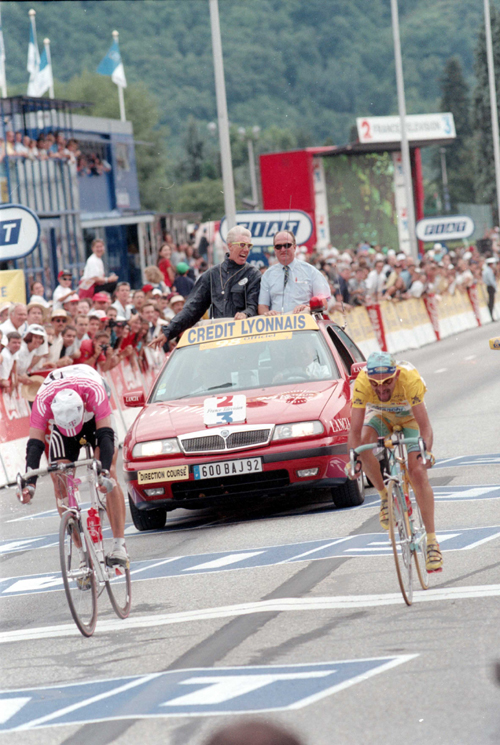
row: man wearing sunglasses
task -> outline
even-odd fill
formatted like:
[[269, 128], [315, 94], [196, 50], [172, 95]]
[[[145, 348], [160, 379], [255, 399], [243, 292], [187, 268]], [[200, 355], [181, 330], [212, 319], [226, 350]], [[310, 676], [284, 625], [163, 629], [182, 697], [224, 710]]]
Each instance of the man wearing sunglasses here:
[[295, 236], [292, 232], [284, 230], [274, 234], [274, 249], [278, 263], [269, 268], [262, 277], [258, 307], [260, 315], [274, 315], [291, 312], [295, 313], [308, 312], [310, 298], [316, 295], [321, 295], [326, 299], [330, 299], [331, 293], [327, 280], [315, 267], [305, 261], [300, 261], [295, 258], [296, 248]]
[[[366, 369], [360, 371], [355, 381], [352, 399], [351, 427], [348, 440], [348, 449], [355, 448], [362, 444], [376, 442], [379, 436], [390, 436], [395, 425], [400, 425], [405, 437], [423, 437], [428, 453], [427, 465], [423, 465], [418, 445], [408, 445], [408, 466], [410, 478], [427, 532], [427, 556], [426, 565], [428, 571], [442, 571], [443, 560], [435, 534], [434, 513], [434, 497], [427, 472], [434, 462], [432, 454], [433, 434], [432, 428], [424, 401], [426, 386], [418, 371], [408, 362], [397, 362], [391, 354], [386, 352], [374, 352], [368, 357]], [[385, 529], [389, 528], [388, 511], [388, 494], [380, 472], [379, 463], [371, 449], [360, 455], [363, 469], [381, 497], [380, 524]], [[351, 478], [357, 475], [348, 473]]]
[[246, 262], [252, 246], [250, 231], [242, 226], [236, 226], [227, 233], [228, 254], [223, 262], [211, 268], [202, 274], [189, 295], [184, 306], [167, 327], [162, 327], [162, 334], [148, 345], [154, 347], [162, 345], [165, 351], [169, 351], [169, 341], [176, 338], [185, 330], [193, 326], [209, 310], [210, 318], [232, 318], [239, 320], [257, 315], [261, 275], [258, 269]]

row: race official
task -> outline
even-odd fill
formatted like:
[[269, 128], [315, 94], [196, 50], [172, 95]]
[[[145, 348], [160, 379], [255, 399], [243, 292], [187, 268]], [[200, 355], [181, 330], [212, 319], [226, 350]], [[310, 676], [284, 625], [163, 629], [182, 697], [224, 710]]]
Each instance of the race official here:
[[308, 311], [310, 298], [318, 294], [326, 299], [330, 299], [331, 293], [327, 280], [316, 268], [307, 262], [295, 259], [296, 247], [296, 242], [294, 234], [288, 231], [279, 231], [274, 238], [274, 248], [278, 263], [270, 267], [263, 275], [260, 288], [258, 309], [260, 315], [275, 315], [288, 312], [299, 313]]
[[228, 252], [224, 261], [203, 273], [191, 292], [184, 306], [167, 327], [163, 327], [161, 336], [151, 342], [151, 346], [163, 345], [164, 349], [168, 352], [168, 342], [199, 321], [208, 309], [212, 318], [233, 318], [237, 320], [257, 315], [257, 310], [261, 275], [258, 269], [246, 263], [252, 245], [250, 230], [237, 225], [229, 231], [227, 236]]

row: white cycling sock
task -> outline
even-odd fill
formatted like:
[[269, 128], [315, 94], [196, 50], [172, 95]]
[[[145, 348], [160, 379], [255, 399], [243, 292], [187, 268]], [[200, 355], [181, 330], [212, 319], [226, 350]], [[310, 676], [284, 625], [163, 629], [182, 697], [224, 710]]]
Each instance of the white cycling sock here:
[[114, 538], [114, 540], [113, 549], [126, 548], [125, 543], [125, 539], [123, 538]]

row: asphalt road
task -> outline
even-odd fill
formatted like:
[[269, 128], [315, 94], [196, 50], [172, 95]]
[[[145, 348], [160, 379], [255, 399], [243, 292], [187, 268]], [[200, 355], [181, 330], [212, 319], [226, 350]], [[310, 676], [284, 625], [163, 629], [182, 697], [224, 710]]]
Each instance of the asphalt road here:
[[400, 356], [417, 365], [429, 388], [426, 400], [435, 431], [434, 453], [440, 462], [431, 473], [437, 496], [436, 517], [445, 560], [445, 571], [432, 577], [429, 592], [416, 591], [414, 605], [408, 609], [401, 598], [386, 535], [379, 528], [377, 503], [369, 494], [364, 507], [337, 511], [330, 502], [275, 505], [266, 512], [171, 512], [164, 531], [139, 534], [128, 522], [127, 543], [133, 562], [133, 610], [127, 622], [116, 618], [105, 595], [99, 601], [100, 614], [94, 638], [84, 639], [73, 626], [58, 577], [57, 520], [49, 484], [41, 483], [32, 506], [18, 504], [11, 489], [1, 490], [1, 659], [0, 727], [5, 744], [63, 743], [68, 745], [142, 742], [202, 745], [213, 730], [245, 711], [287, 725], [309, 745], [373, 743], [416, 745], [486, 745], [500, 742], [500, 686], [494, 671], [500, 656], [500, 424], [500, 353], [489, 351], [487, 339], [500, 331], [497, 323]]

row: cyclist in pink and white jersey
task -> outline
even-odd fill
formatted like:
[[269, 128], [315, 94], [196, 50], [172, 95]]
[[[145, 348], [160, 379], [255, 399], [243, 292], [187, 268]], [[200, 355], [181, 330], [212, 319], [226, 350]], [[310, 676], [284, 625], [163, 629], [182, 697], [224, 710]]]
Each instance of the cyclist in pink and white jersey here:
[[[118, 453], [117, 440], [112, 424], [112, 415], [106, 383], [97, 371], [87, 365], [73, 365], [51, 372], [39, 389], [32, 408], [26, 456], [26, 468], [37, 469], [45, 446], [45, 433], [49, 430], [48, 462], [76, 462], [82, 445], [86, 443], [91, 445], [104, 470], [100, 491], [108, 492], [106, 504], [110, 523], [114, 538], [114, 545], [109, 560], [116, 565], [127, 566], [129, 561], [124, 541], [125, 505], [123, 493], [117, 479], [116, 464]], [[18, 496], [21, 502], [28, 503], [33, 499], [37, 477], [29, 477]], [[65, 495], [60, 493], [60, 482], [54, 478], [54, 484], [59, 512], [64, 512], [60, 502]]]

